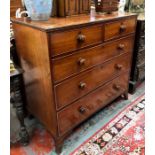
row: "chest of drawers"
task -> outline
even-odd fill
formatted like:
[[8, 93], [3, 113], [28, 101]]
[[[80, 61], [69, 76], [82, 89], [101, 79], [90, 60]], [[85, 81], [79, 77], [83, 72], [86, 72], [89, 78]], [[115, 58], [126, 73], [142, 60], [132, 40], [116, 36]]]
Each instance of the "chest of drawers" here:
[[28, 110], [40, 120], [50, 132], [53, 136], [55, 140], [57, 150], [59, 150], [64, 139], [76, 126], [85, 120], [119, 96], [123, 94], [127, 98], [128, 85], [134, 39], [137, 15], [125, 13], [119, 14], [116, 12], [110, 15], [100, 15], [93, 13], [90, 15], [79, 16], [66, 18], [52, 18], [45, 22], [24, 21], [24, 19], [12, 19], [16, 42], [17, 50], [20, 59], [21, 65], [25, 71], [24, 77], [27, 105]]

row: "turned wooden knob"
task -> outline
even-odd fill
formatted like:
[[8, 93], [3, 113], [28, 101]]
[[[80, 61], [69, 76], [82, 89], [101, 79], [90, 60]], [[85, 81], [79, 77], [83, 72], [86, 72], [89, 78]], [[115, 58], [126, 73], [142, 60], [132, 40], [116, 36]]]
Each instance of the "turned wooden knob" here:
[[115, 88], [113, 89], [120, 90], [121, 88], [121, 86], [116, 84], [117, 85], [112, 86]]
[[123, 50], [125, 47], [125, 45], [123, 44], [119, 44], [118, 47], [118, 49]]
[[77, 38], [78, 41], [80, 42], [84, 42], [86, 38], [86, 36], [80, 33]]
[[87, 59], [81, 58], [78, 60], [78, 64], [81, 66], [85, 64], [86, 60]]
[[87, 109], [86, 108], [82, 106], [82, 107], [79, 108], [79, 112], [82, 114], [84, 114], [85, 113]]
[[120, 33], [127, 31], [126, 30], [126, 25], [122, 24], [120, 27]]
[[120, 64], [116, 64], [115, 67], [117, 70], [121, 70], [123, 67], [124, 66]]
[[80, 82], [79, 87], [81, 89], [87, 88], [86, 87], [86, 83], [82, 82]]

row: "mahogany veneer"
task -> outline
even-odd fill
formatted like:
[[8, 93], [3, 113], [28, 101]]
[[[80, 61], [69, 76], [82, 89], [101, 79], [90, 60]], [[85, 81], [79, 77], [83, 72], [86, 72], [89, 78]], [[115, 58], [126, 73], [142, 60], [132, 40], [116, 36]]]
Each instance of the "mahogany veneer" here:
[[59, 150], [65, 137], [79, 124], [119, 96], [123, 94], [127, 100], [128, 85], [131, 62], [136, 23], [137, 16], [135, 14], [123, 13], [121, 14], [116, 12], [110, 15], [100, 15], [93, 13], [90, 15], [83, 15], [65, 18], [52, 18], [47, 21], [41, 22], [27, 21], [23, 19], [16, 19], [12, 18], [13, 26], [15, 33], [16, 44], [18, 53], [22, 67], [25, 70], [24, 77], [28, 110], [42, 122], [54, 137], [56, 144], [57, 151]]

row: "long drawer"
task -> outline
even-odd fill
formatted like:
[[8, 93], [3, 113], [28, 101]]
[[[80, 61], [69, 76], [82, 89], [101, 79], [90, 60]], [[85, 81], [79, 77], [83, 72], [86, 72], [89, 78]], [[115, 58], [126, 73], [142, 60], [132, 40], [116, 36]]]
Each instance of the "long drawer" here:
[[103, 26], [101, 25], [96, 25], [94, 26], [90, 26], [83, 28], [76, 29], [65, 31], [58, 32], [52, 33], [50, 35], [51, 54], [53, 56], [56, 56], [65, 53], [80, 49], [84, 47], [86, 47], [92, 45], [98, 44], [102, 42], [103, 42]]
[[99, 46], [83, 50], [82, 50], [77, 53], [63, 57], [58, 58], [53, 60], [53, 75], [54, 81], [55, 83], [59, 82], [64, 79], [72, 75], [74, 75], [80, 73], [80, 72], [99, 64], [103, 63], [103, 62], [108, 60], [112, 58], [117, 55], [127, 52], [131, 52], [133, 48], [133, 45], [134, 37], [132, 34], [132, 36], [114, 41], [108, 43], [104, 45], [99, 45]]
[[131, 53], [127, 53], [117, 57], [117, 58], [114, 59], [96, 67], [93, 69], [78, 75], [78, 76], [69, 79], [55, 86], [55, 90], [56, 100], [57, 109], [59, 109], [67, 105], [81, 97], [94, 89], [105, 83], [110, 80], [115, 76], [116, 76], [129, 69], [130, 65], [131, 57]]
[[121, 37], [128, 34], [133, 33], [135, 32], [136, 20], [135, 16], [134, 18], [130, 18], [124, 19], [114, 22], [112, 22], [105, 24], [105, 34], [104, 39], [105, 41], [116, 38]]
[[124, 73], [124, 74], [120, 76], [108, 83], [102, 87], [99, 88], [95, 91], [89, 94], [83, 98], [74, 103], [61, 111], [57, 113], [58, 119], [58, 121], [59, 125], [58, 124], [59, 134], [60, 136], [64, 134], [68, 131], [73, 128], [78, 124], [87, 118], [92, 114], [98, 110], [103, 107], [108, 103], [117, 97], [126, 90], [127, 90], [128, 86], [128, 73]]

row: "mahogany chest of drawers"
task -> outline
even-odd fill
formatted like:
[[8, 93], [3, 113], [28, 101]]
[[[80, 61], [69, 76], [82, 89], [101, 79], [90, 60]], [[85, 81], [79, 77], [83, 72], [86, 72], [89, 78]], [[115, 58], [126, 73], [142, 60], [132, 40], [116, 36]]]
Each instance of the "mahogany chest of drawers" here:
[[110, 15], [98, 15], [94, 13], [90, 15], [70, 17], [68, 18], [52, 18], [48, 21], [42, 22], [24, 21], [24, 19], [12, 19], [16, 42], [17, 50], [20, 59], [21, 65], [25, 71], [24, 76], [27, 105], [28, 110], [40, 120], [50, 132], [53, 136], [55, 140], [57, 150], [59, 150], [65, 137], [79, 124], [88, 118], [93, 114], [111, 102], [119, 96], [124, 94], [125, 98], [127, 98], [129, 75], [130, 71], [132, 54], [137, 16], [134, 14], [123, 13], [121, 14], [116, 12]]

